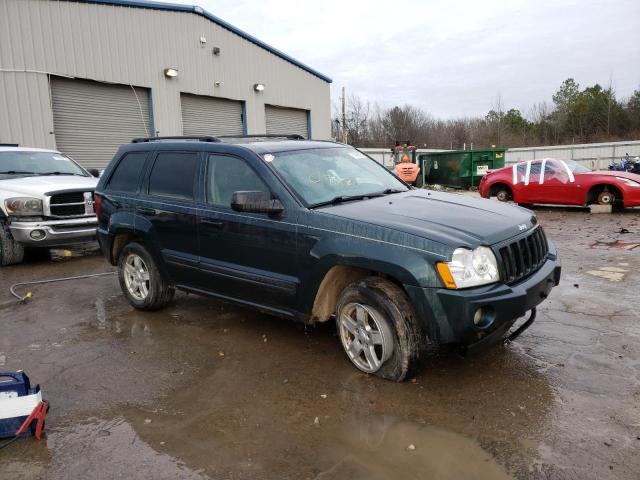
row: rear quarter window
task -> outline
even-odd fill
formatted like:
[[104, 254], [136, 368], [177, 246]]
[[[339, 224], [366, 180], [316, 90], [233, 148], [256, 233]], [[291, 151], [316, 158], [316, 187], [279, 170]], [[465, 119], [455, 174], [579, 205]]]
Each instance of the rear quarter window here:
[[106, 187], [107, 190], [132, 193], [136, 192], [147, 154], [147, 152], [132, 152], [123, 157], [116, 167]]

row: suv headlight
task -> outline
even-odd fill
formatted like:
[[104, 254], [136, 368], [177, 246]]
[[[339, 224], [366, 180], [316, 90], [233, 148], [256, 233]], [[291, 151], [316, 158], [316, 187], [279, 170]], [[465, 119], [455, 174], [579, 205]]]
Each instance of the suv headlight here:
[[439, 262], [437, 265], [438, 272], [446, 288], [453, 289], [465, 288], [493, 283], [499, 281], [499, 275], [497, 263], [495, 256], [490, 248], [482, 246], [472, 250], [465, 248], [459, 248], [454, 251], [451, 262]]
[[29, 197], [15, 197], [4, 200], [6, 210], [9, 215], [24, 216], [43, 215], [43, 205], [40, 199]]

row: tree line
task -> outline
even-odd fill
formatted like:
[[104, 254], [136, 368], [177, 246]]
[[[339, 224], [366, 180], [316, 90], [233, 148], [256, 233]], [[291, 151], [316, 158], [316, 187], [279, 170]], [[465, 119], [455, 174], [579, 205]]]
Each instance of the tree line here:
[[470, 117], [445, 120], [435, 118], [422, 109], [409, 105], [385, 108], [376, 103], [365, 102], [354, 94], [346, 99], [344, 121], [341, 108], [334, 108], [332, 127], [333, 136], [352, 145], [360, 147], [391, 147], [395, 141], [410, 141], [419, 147], [451, 149], [472, 148], [485, 148], [495, 146], [508, 148], [640, 139], [640, 88], [628, 98], [617, 99], [612, 87], [604, 88], [597, 84], [582, 89], [574, 79], [570, 78], [564, 81], [552, 97], [552, 103], [542, 102], [534, 104], [526, 114], [515, 108], [504, 109], [500, 95], [484, 117]]

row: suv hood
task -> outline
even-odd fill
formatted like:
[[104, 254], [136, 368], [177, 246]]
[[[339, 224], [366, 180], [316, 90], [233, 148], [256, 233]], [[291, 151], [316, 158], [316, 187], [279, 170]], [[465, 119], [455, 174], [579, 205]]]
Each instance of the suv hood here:
[[480, 245], [492, 245], [516, 236], [537, 225], [537, 220], [530, 210], [492, 200], [471, 197], [459, 194], [422, 190], [413, 190], [400, 194], [396, 194], [322, 208], [323, 213], [390, 228], [454, 247], [465, 247], [474, 248]]
[[82, 189], [89, 190], [95, 189], [98, 179], [94, 177], [84, 177], [68, 175], [34, 176], [0, 180], [0, 196], [5, 197], [14, 196], [14, 194], [25, 195], [34, 195], [40, 197], [49, 192], [64, 190]]

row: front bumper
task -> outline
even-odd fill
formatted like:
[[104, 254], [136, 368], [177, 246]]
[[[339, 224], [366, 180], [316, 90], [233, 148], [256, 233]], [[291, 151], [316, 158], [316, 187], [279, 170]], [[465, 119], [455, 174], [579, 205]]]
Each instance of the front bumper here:
[[[556, 252], [550, 244], [549, 258], [536, 272], [519, 283], [512, 285], [498, 283], [482, 287], [461, 290], [431, 289], [412, 287], [406, 287], [420, 318], [422, 318], [426, 329], [431, 335], [435, 335], [441, 344], [457, 344], [467, 351], [477, 350], [503, 339], [516, 320], [541, 303], [559, 282], [561, 273], [561, 265]], [[480, 326], [474, 324], [474, 314], [481, 308], [490, 313], [490, 322]]]
[[[94, 216], [70, 219], [35, 221], [31, 222], [27, 221], [13, 221], [9, 224], [9, 228], [15, 241], [26, 246], [35, 247], [50, 247], [61, 246], [76, 243], [81, 243], [95, 240], [96, 236], [97, 220]], [[39, 230], [45, 235], [40, 238], [34, 240], [32, 233]]]

